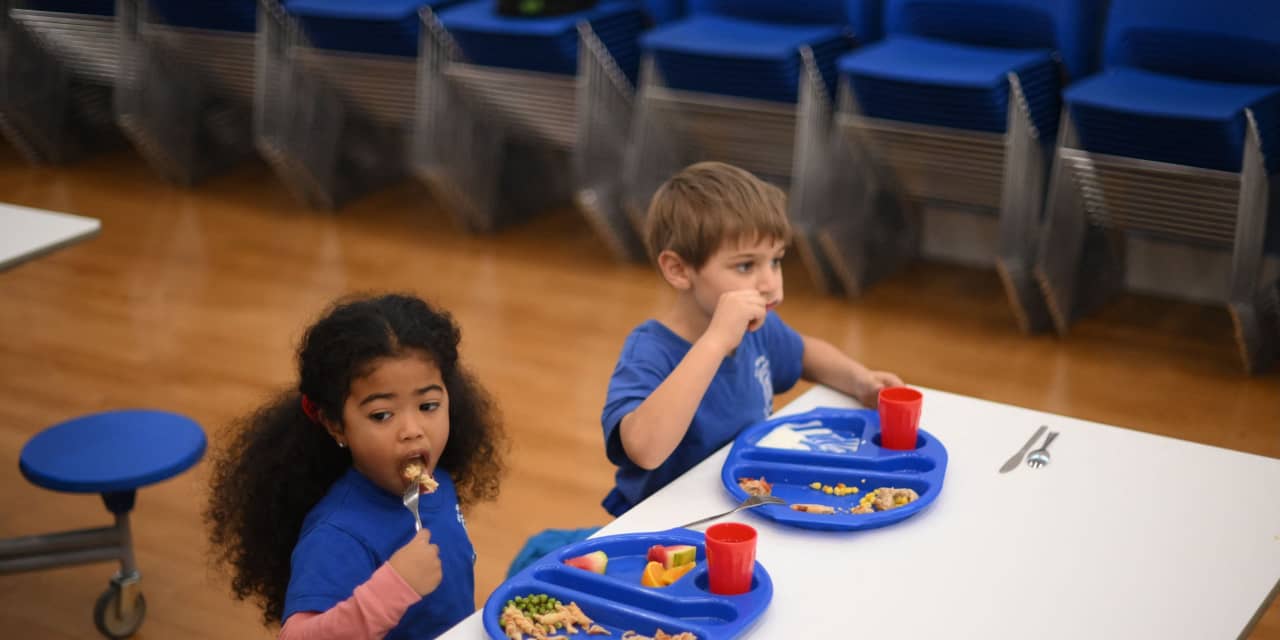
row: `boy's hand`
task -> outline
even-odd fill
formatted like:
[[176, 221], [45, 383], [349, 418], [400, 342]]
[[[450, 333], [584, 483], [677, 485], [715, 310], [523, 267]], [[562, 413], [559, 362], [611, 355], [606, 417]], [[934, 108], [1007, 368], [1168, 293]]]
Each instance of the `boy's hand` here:
[[709, 340], [726, 356], [738, 346], [747, 331], [754, 331], [763, 326], [767, 312], [766, 300], [758, 291], [747, 289], [726, 292], [721, 295], [703, 339]]
[[867, 371], [865, 375], [861, 376], [858, 381], [855, 396], [859, 403], [868, 408], [876, 408], [878, 404], [878, 397], [880, 390], [886, 387], [905, 386], [902, 380], [893, 373], [881, 371]]
[[423, 528], [411, 540], [392, 555], [388, 562], [405, 581], [420, 595], [425, 596], [434, 591], [441, 583], [443, 576], [438, 547], [430, 542], [430, 530]]

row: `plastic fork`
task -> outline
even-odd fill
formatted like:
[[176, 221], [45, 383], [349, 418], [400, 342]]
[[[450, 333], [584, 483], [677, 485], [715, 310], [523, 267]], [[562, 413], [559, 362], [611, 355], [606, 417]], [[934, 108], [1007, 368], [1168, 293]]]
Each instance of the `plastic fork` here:
[[762, 505], [769, 504], [785, 505], [787, 503], [780, 498], [768, 495], [764, 496], [757, 496], [753, 495], [747, 497], [742, 503], [733, 509], [722, 513], [690, 522], [676, 528], [687, 528], [721, 518], [739, 511]]
[[1027, 462], [1028, 466], [1035, 468], [1039, 468], [1049, 464], [1051, 459], [1048, 448], [1058, 435], [1058, 432], [1050, 432], [1047, 437], [1043, 446], [1033, 451], [1028, 455]]
[[422, 525], [418, 507], [418, 503], [421, 492], [419, 483], [415, 481], [409, 483], [402, 495], [402, 501], [405, 507], [412, 513], [415, 523], [415, 532], [422, 530]]

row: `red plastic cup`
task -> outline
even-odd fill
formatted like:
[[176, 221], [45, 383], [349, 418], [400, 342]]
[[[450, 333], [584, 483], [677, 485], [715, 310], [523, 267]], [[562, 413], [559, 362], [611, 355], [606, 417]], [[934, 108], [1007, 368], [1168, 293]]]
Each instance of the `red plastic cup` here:
[[879, 391], [878, 406], [881, 428], [881, 446], [887, 449], [900, 450], [914, 450], [917, 443], [917, 434], [922, 405], [922, 395], [919, 391], [905, 387], [885, 387]]
[[705, 542], [710, 592], [721, 595], [736, 595], [748, 592], [751, 588], [755, 562], [757, 535], [755, 528], [739, 523], [720, 523], [706, 529]]

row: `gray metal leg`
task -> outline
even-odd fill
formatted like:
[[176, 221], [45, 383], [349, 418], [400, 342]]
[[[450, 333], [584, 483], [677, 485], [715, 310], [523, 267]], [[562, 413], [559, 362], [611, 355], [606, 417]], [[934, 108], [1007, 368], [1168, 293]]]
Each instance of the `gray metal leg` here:
[[575, 202], [618, 260], [639, 261], [645, 259], [645, 249], [639, 233], [625, 214], [620, 173], [629, 128], [631, 124], [633, 92], [626, 77], [616, 65], [604, 45], [596, 36], [586, 21], [579, 25], [579, 53], [577, 109], [578, 126], [573, 158], [576, 187]]
[[1123, 239], [1120, 233], [1107, 231], [1090, 225], [1081, 196], [1072, 176], [1070, 155], [1079, 145], [1069, 111], [1064, 107], [1060, 123], [1059, 138], [1054, 152], [1052, 176], [1048, 192], [1044, 224], [1041, 230], [1035, 268], [1035, 276], [1041, 288], [1055, 328], [1059, 334], [1065, 335], [1076, 318], [1103, 301], [1123, 285]]
[[1253, 374], [1268, 367], [1275, 357], [1274, 313], [1274, 282], [1259, 282], [1262, 269], [1262, 255], [1269, 204], [1269, 184], [1256, 121], [1252, 112], [1246, 109], [1245, 115], [1248, 123], [1244, 148], [1232, 259], [1231, 279], [1228, 305], [1233, 321], [1238, 348], [1246, 370]]
[[137, 569], [131, 539], [129, 513], [116, 514], [116, 522], [113, 526], [19, 537], [0, 540], [0, 575], [106, 561], [121, 561], [121, 575], [137, 574]]
[[1049, 328], [1051, 322], [1048, 309], [1032, 275], [1043, 206], [1048, 159], [1038, 131], [1033, 122], [1017, 75], [1011, 71], [1008, 75], [1009, 91], [1008, 121], [1005, 139], [1004, 172], [999, 220], [1000, 241], [997, 256], [997, 268], [1020, 328], [1027, 333], [1039, 332]]

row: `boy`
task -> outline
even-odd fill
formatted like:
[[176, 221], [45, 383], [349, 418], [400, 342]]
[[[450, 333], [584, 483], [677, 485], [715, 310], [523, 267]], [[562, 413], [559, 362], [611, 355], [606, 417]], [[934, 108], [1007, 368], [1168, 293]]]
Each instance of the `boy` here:
[[742, 429], [771, 415], [773, 395], [788, 390], [802, 377], [851, 395], [865, 406], [874, 407], [881, 387], [903, 385], [895, 374], [869, 370], [824, 341], [796, 333], [772, 311], [784, 299], [781, 263], [791, 233], [783, 191], [738, 168], [713, 161], [689, 166], [662, 185], [652, 199], [646, 221], [646, 242], [661, 274], [678, 293], [672, 308], [639, 326], [627, 338], [610, 383], [602, 419], [608, 459], [618, 466], [615, 486], [602, 505], [617, 517], [731, 441]]

